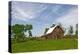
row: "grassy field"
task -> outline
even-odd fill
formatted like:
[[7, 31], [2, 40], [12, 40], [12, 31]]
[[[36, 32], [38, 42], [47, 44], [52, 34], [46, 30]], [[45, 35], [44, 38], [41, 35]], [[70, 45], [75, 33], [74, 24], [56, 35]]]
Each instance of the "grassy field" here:
[[15, 52], [26, 52], [39, 51], [44, 51], [55, 50], [59, 50], [72, 49], [77, 49], [78, 47], [78, 43], [77, 39], [64, 39], [60, 40], [30, 40], [25, 42], [17, 43], [12, 43], [12, 50], [13, 54]]

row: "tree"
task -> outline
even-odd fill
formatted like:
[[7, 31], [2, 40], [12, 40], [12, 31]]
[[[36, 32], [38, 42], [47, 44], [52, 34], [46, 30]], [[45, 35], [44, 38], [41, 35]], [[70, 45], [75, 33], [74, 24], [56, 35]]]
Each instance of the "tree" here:
[[11, 26], [11, 30], [12, 34], [15, 34], [14, 37], [15, 40], [18, 41], [24, 41], [25, 40], [25, 36], [24, 32], [27, 32], [28, 31], [30, 38], [32, 35], [32, 31], [31, 33], [32, 28], [33, 28], [31, 24], [22, 25], [18, 24], [14, 24], [16, 25]]
[[75, 36], [73, 37], [78, 38], [78, 24], [76, 24]]
[[26, 23], [25, 30], [26, 31], [28, 31], [30, 37], [32, 37], [32, 32], [31, 31], [33, 28], [34, 27], [30, 24], [31, 25], [27, 24]]
[[24, 32], [24, 25], [14, 24], [16, 25], [14, 25], [11, 27], [12, 31], [15, 35], [14, 34], [14, 39], [17, 41], [23, 41], [25, 37]]
[[76, 24], [76, 30], [75, 34], [78, 35], [78, 24]]
[[29, 32], [29, 37], [32, 37], [32, 33], [29, 29], [28, 34]]
[[70, 25], [69, 30], [69, 32], [68, 30], [70, 37], [73, 33], [73, 26]]
[[52, 24], [51, 28], [55, 26], [55, 24]]
[[49, 29], [50, 28], [45, 28], [45, 30], [44, 34], [46, 34], [46, 33]]

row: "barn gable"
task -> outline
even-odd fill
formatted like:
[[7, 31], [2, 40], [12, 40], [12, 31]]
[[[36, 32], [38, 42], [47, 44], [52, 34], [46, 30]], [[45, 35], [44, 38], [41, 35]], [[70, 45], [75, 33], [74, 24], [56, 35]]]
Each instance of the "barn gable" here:
[[51, 33], [58, 25], [54, 25], [56, 26], [50, 28], [46, 33], [47, 34]]
[[64, 36], [64, 32], [61, 26], [57, 25], [53, 26], [55, 27], [48, 28], [50, 29], [46, 32], [46, 34], [41, 36], [42, 38], [51, 39], [60, 39]]

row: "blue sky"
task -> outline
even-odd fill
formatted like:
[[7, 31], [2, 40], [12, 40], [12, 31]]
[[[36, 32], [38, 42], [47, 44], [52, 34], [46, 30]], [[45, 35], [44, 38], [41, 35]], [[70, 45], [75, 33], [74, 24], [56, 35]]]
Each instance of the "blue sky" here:
[[78, 13], [78, 9], [77, 5], [62, 4], [56, 4], [42, 3], [27, 2], [23, 2], [16, 1], [12, 2], [12, 13], [11, 11], [12, 15], [12, 25], [15, 24], [32, 24], [33, 25], [33, 29], [32, 32], [33, 36], [38, 36], [43, 35], [45, 28], [49, 27], [54, 23], [62, 23], [62, 25], [66, 28], [68, 28], [71, 24], [75, 29], [75, 26], [74, 25], [78, 23], [78, 15], [77, 17]]

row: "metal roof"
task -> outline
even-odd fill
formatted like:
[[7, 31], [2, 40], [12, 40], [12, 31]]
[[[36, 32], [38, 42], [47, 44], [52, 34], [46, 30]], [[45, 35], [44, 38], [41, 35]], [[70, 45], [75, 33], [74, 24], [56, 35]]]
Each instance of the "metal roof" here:
[[49, 30], [45, 33], [47, 34], [51, 33], [58, 25], [53, 26], [55, 27], [49, 28]]

